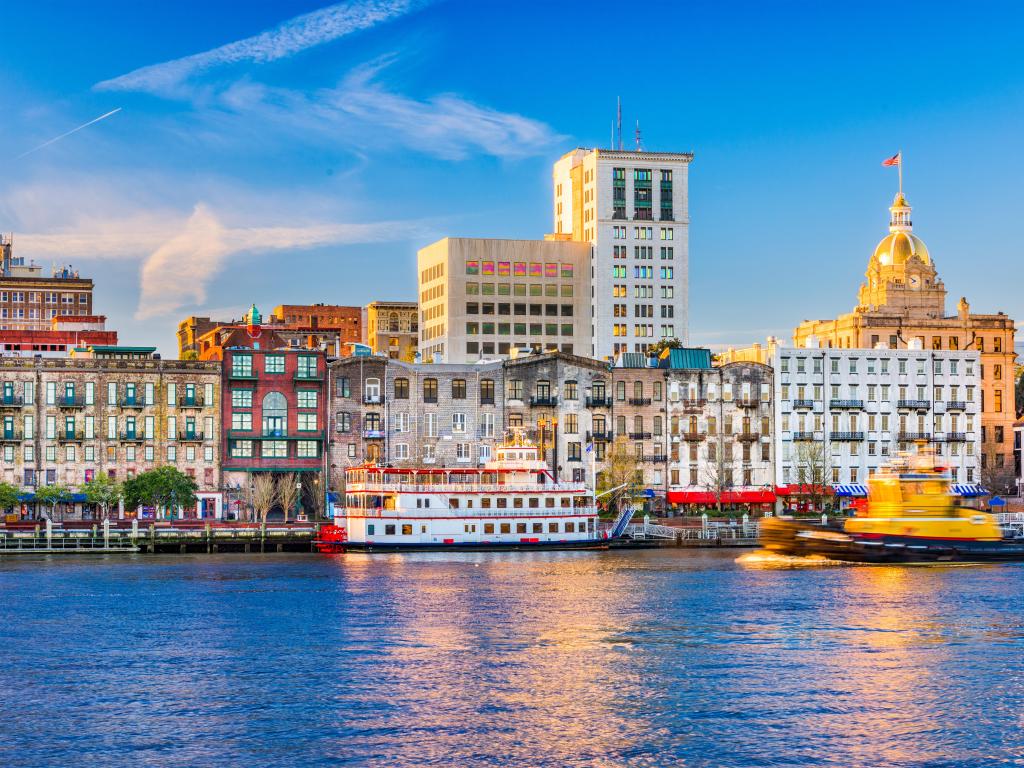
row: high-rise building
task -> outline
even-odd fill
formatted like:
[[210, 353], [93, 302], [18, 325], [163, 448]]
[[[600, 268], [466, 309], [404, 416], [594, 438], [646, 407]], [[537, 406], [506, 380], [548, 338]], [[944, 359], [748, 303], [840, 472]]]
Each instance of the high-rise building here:
[[555, 350], [570, 354], [587, 353], [592, 345], [591, 334], [590, 245], [572, 241], [444, 238], [418, 252], [419, 296], [419, 349], [424, 360], [462, 363], [509, 355], [512, 349], [526, 349], [536, 352]]
[[946, 315], [946, 290], [927, 247], [913, 231], [910, 206], [901, 191], [891, 205], [889, 232], [873, 250], [854, 311], [832, 320], [806, 320], [793, 331], [797, 348], [811, 344], [829, 347], [946, 350], [976, 350], [980, 355], [981, 482], [992, 492], [1004, 493], [1013, 489], [1014, 360], [1014, 321], [1003, 313], [989, 314], [972, 313], [965, 297], [959, 300], [956, 315]]
[[12, 235], [0, 235], [0, 331], [51, 331], [51, 319], [62, 316], [93, 316], [93, 281], [79, 276], [70, 266], [53, 269], [49, 277], [44, 276], [43, 267], [32, 262], [26, 264], [24, 258], [14, 256]]
[[592, 348], [576, 352], [604, 359], [626, 352], [645, 352], [659, 340], [677, 338], [686, 343], [688, 296], [688, 170], [693, 154], [595, 149], [574, 149], [554, 164], [554, 232], [549, 238], [591, 243], [593, 296], [591, 302]]

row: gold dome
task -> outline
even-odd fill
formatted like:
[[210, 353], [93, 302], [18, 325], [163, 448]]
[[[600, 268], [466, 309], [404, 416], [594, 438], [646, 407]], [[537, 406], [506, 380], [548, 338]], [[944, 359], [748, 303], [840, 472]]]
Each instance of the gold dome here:
[[931, 264], [929, 253], [927, 248], [921, 239], [909, 232], [897, 231], [889, 234], [879, 243], [874, 252], [872, 260], [882, 266], [899, 266], [907, 263], [912, 256], [917, 256], [927, 265]]
[[904, 195], [900, 190], [895, 197], [893, 203], [893, 207], [908, 207], [908, 204]]

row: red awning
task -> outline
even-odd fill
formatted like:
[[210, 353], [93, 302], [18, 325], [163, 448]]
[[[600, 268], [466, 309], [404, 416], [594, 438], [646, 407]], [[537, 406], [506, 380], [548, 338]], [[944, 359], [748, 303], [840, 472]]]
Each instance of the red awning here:
[[778, 496], [801, 495], [831, 495], [835, 492], [832, 487], [823, 487], [819, 485], [801, 484], [792, 484], [788, 485], [777, 486], [775, 490]]
[[[753, 490], [725, 491], [721, 493], [721, 502], [725, 504], [748, 503], [773, 503], [776, 499], [775, 493], [766, 489]], [[711, 491], [667, 491], [667, 502], [674, 504], [690, 504], [713, 505], [717, 503], [716, 493]]]

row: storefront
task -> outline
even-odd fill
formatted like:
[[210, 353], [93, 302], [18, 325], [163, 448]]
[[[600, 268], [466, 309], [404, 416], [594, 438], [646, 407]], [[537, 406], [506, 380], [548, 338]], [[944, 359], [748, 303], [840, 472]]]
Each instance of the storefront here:
[[744, 490], [726, 490], [719, 494], [713, 491], [668, 491], [666, 498], [669, 505], [679, 508], [680, 514], [695, 515], [717, 511], [720, 502], [723, 511], [735, 511], [749, 513], [771, 511], [776, 500], [776, 493], [769, 488]]

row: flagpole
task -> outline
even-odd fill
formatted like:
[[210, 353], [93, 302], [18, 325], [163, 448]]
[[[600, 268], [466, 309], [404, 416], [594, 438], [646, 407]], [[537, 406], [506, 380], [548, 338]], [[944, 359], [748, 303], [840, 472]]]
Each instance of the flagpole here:
[[902, 150], [900, 150], [898, 154], [899, 159], [898, 166], [899, 188], [899, 192], [902, 197]]

